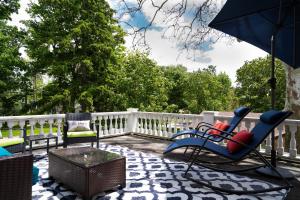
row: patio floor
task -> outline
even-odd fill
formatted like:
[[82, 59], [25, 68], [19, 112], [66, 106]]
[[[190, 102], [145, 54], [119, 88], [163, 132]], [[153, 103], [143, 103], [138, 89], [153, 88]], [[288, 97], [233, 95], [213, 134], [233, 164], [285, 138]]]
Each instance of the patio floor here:
[[[130, 149], [147, 153], [155, 154], [160, 157], [164, 156], [163, 152], [166, 147], [170, 142], [165, 140], [151, 138], [138, 135], [132, 136], [123, 136], [101, 139], [99, 143], [103, 143], [112, 145], [116, 145], [130, 148]], [[300, 200], [300, 163], [295, 163], [280, 161], [277, 165], [287, 168], [293, 173], [295, 174], [295, 179], [290, 180], [294, 187], [289, 193], [287, 199], [290, 200]], [[248, 176], [255, 179], [255, 178], [267, 181], [271, 183], [278, 184], [280, 183], [280, 180], [268, 177], [265, 177], [254, 172], [249, 172], [245, 173], [242, 173], [242, 175]], [[180, 150], [177, 150], [168, 154], [165, 157], [180, 161], [186, 161], [186, 157], [183, 156], [184, 149]], [[220, 159], [211, 154], [207, 154], [207, 159]], [[247, 162], [252, 163], [257, 161], [248, 158]], [[45, 150], [36, 150], [32, 152], [35, 153], [34, 154]]]
[[[134, 150], [150, 153], [156, 154], [163, 157], [163, 152], [165, 148], [170, 142], [165, 140], [156, 139], [134, 135], [135, 136], [123, 136], [105, 139], [101, 139], [101, 142], [113, 145], [116, 145], [128, 147]], [[278, 165], [289, 169], [292, 173], [296, 174], [294, 179], [290, 180], [294, 187], [289, 193], [287, 199], [290, 200], [300, 200], [300, 163], [294, 164], [290, 162], [280, 161]], [[264, 180], [273, 183], [280, 183], [280, 180], [260, 175], [255, 172], [247, 172], [241, 174], [248, 176], [252, 178], [256, 178]], [[183, 156], [184, 149], [180, 150], [177, 150], [166, 155], [166, 157], [182, 161], [186, 160], [186, 157]], [[209, 156], [208, 154], [208, 159], [216, 159], [216, 157], [212, 158], [213, 155]], [[256, 161], [248, 159], [247, 162], [254, 162]]]

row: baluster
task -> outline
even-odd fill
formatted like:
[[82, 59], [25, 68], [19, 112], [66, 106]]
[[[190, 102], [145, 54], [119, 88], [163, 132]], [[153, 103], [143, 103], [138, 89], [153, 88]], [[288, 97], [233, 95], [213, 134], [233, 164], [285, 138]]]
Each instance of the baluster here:
[[21, 120], [19, 121], [20, 131], [20, 137], [23, 138], [24, 132], [25, 120]]
[[62, 118], [57, 118], [56, 122], [57, 120], [57, 136], [60, 137], [61, 137], [61, 128]]
[[38, 122], [40, 125], [40, 130], [39, 135], [44, 135], [44, 131], [43, 128], [45, 121], [45, 119], [39, 119]]
[[[123, 130], [125, 133], [125, 130], [128, 130], [128, 125], [127, 127], [128, 122], [127, 124], [128, 120], [128, 115], [127, 115], [125, 116], [124, 117], [124, 126]], [[137, 126], [134, 131], [138, 131], [139, 127], [139, 124], [137, 119], [136, 127]]]
[[154, 135], [153, 126], [153, 121], [152, 123], [153, 119], [153, 115], [150, 115], [149, 118], [149, 131], [151, 135]]
[[145, 118], [144, 126], [145, 130], [144, 133], [148, 135], [150, 133], [149, 128], [149, 115], [147, 114], [146, 113]]
[[92, 127], [94, 132], [98, 131], [96, 129], [96, 122], [97, 116], [92, 116], [92, 121], [91, 119], [93, 126], [94, 127]]
[[12, 138], [13, 136], [13, 131], [12, 130], [14, 123], [13, 121], [9, 120], [8, 122], [7, 120], [7, 125], [9, 129], [9, 138]]
[[158, 135], [157, 126], [157, 118], [155, 117], [154, 116], [153, 121], [154, 129], [153, 127], [154, 131], [154, 135], [157, 136]]
[[102, 118], [103, 120], [102, 116], [99, 116], [98, 119], [99, 132], [99, 136], [103, 136], [104, 134], [102, 128]]
[[282, 156], [284, 152], [283, 139], [282, 134], [283, 130], [283, 126], [281, 124], [277, 129], [279, 134], [278, 137], [278, 141], [277, 152], [279, 156]]
[[2, 125], [3, 125], [1, 121], [0, 123], [0, 138], [3, 138], [1, 128], [2, 130]]
[[166, 118], [167, 117], [163, 116], [162, 116], [161, 120], [162, 118], [161, 123], [162, 135], [161, 136], [165, 137], [166, 133]]
[[161, 136], [162, 136], [162, 116], [159, 116], [158, 119], [158, 135]]
[[108, 116], [104, 116], [104, 123], [105, 121], [104, 126], [104, 135], [107, 135], [108, 133], [108, 124], [107, 126], [108, 120]]
[[144, 119], [142, 114], [141, 116], [141, 133], [145, 133], [144, 124]]
[[125, 117], [122, 115], [120, 115], [120, 133], [124, 133], [124, 125]]
[[248, 132], [250, 130], [251, 122], [248, 120], [246, 120], [245, 123], [245, 127], [247, 130]]
[[30, 125], [30, 136], [33, 136], [34, 134], [34, 126], [36, 122], [34, 119], [30, 119], [29, 121]]
[[290, 147], [289, 151], [290, 155], [288, 155], [292, 158], [295, 158], [297, 155], [296, 138], [295, 135], [297, 130], [297, 126], [295, 125], [291, 125], [290, 124], [289, 129], [291, 132]]
[[270, 154], [272, 149], [271, 142], [271, 133], [266, 139], [266, 147], [265, 152], [268, 154]]
[[53, 127], [54, 119], [53, 118], [49, 118], [48, 120], [49, 126], [49, 134], [47, 135], [52, 136], [53, 134]]
[[117, 115], [115, 116], [115, 120], [114, 127], [115, 129], [114, 133], [117, 134], [115, 133], [120, 133], [119, 130], [118, 123], [119, 119], [119, 115]]
[[109, 116], [109, 120], [110, 118], [109, 123], [110, 123], [109, 126], [109, 134], [112, 135], [113, 133], [113, 129], [112, 131], [113, 126], [112, 128], [113, 124], [112, 120], [113, 122], [113, 116]]
[[173, 117], [171, 116], [169, 116], [168, 121], [168, 137], [171, 137], [172, 135], [172, 121]]
[[175, 117], [174, 120], [174, 133], [173, 131], [174, 134], [177, 133], [177, 127], [178, 117]]

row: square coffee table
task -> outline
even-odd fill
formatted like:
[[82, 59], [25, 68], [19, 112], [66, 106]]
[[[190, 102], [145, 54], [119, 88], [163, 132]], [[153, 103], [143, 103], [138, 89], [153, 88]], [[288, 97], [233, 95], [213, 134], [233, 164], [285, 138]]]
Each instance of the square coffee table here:
[[122, 188], [126, 186], [126, 158], [117, 154], [105, 151], [90, 147], [80, 147], [76, 148], [57, 149], [49, 151], [49, 177], [52, 177], [82, 195], [84, 199], [90, 199], [96, 194], [118, 187]]

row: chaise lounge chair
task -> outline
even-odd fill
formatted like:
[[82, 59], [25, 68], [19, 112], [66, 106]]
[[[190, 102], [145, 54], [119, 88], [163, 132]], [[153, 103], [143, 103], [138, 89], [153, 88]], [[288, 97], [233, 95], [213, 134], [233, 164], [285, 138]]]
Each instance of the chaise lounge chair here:
[[[228, 193], [237, 194], [251, 194], [274, 191], [284, 189], [288, 190], [292, 188], [292, 185], [268, 162], [256, 149], [275, 128], [282, 122], [292, 114], [292, 112], [284, 112], [272, 110], [266, 112], [261, 115], [259, 121], [249, 134], [252, 134], [252, 138], [248, 141], [248, 145], [246, 142], [241, 142], [241, 139], [236, 140], [235, 137], [221, 135], [219, 136], [236, 145], [240, 146], [240, 150], [234, 153], [230, 153], [228, 148], [219, 144], [221, 143], [215, 143], [209, 140], [209, 137], [205, 138], [194, 137], [177, 140], [169, 145], [164, 152], [164, 155], [176, 149], [189, 146], [193, 147], [198, 149], [198, 151], [194, 156], [192, 161], [189, 165], [185, 173], [185, 177], [197, 183], [215, 190]], [[256, 169], [262, 167], [269, 167], [275, 173], [284, 181], [285, 185], [283, 186], [276, 186], [272, 188], [264, 189], [259, 189], [251, 191], [232, 190], [214, 186], [210, 183], [206, 181], [195, 180], [187, 176], [188, 171], [190, 170], [192, 166], [196, 161], [198, 165], [218, 171], [236, 172], [240, 172], [245, 171]], [[203, 160], [201, 160], [199, 155], [203, 149], [207, 150], [219, 156], [229, 159], [233, 163], [243, 161], [249, 154], [253, 152], [259, 160], [260, 159], [263, 163], [263, 165], [248, 167], [247, 169], [231, 170], [225, 170], [220, 168], [221, 164], [217, 163], [212, 168], [211, 165], [207, 165], [207, 163], [212, 164], [214, 163]]]
[[[189, 135], [192, 137], [201, 137], [205, 138], [209, 136], [211, 136], [212, 135], [207, 132], [210, 130], [216, 130], [221, 132], [221, 135], [231, 135], [234, 130], [245, 116], [251, 111], [251, 108], [247, 107], [239, 107], [241, 108], [237, 108], [234, 112], [234, 115], [229, 124], [229, 128], [225, 131], [214, 128], [212, 124], [204, 122], [200, 122], [196, 127], [195, 129], [181, 131], [175, 134], [170, 138], [173, 139], [174, 139], [180, 136], [185, 135]], [[210, 137], [210, 139], [216, 142], [219, 142], [223, 140], [223, 138], [215, 135], [214, 137]], [[204, 132], [200, 131], [200, 128], [206, 128], [208, 129]]]

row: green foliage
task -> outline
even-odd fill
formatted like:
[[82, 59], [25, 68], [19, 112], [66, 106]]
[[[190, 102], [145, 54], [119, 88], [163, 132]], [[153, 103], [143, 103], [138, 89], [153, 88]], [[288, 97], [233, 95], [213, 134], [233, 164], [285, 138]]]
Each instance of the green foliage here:
[[178, 112], [182, 110], [185, 110], [187, 106], [186, 102], [184, 100], [184, 93], [186, 89], [188, 80], [188, 74], [187, 69], [183, 66], [180, 65], [176, 66], [168, 66], [163, 68], [164, 72], [164, 76], [168, 79], [168, 82], [170, 86], [169, 90], [167, 91], [168, 97], [168, 107], [165, 109], [169, 112]]
[[144, 111], [164, 111], [169, 103], [167, 103], [168, 99], [167, 92], [169, 88], [169, 85], [165, 77], [161, 67], [157, 66], [157, 64], [152, 60], [148, 58], [146, 54], [136, 52], [132, 52], [127, 55], [124, 59], [121, 70], [119, 72], [122, 76], [118, 81], [118, 90], [122, 97], [127, 100], [123, 104], [124, 108], [134, 107]]
[[20, 6], [19, 4], [19, 0], [1, 0], [0, 3], [0, 20], [5, 20], [10, 19], [10, 15], [13, 13], [17, 12]]
[[[47, 73], [51, 78], [52, 82], [49, 87], [44, 88], [45, 94], [39, 103], [39, 113], [47, 110], [54, 105], [62, 112], [73, 111], [76, 103], [80, 103], [83, 111], [92, 111], [94, 107], [99, 107], [99, 102], [106, 101], [105, 96], [99, 96], [96, 91], [107, 83], [110, 71], [109, 68], [118, 62], [119, 55], [123, 50], [122, 46], [124, 33], [113, 18], [114, 13], [105, 0], [93, 1], [53, 0], [40, 0], [31, 4], [29, 10], [32, 19], [25, 22], [28, 29], [27, 48], [27, 52], [33, 61], [32, 63], [37, 73]], [[106, 110], [105, 105], [102, 106], [99, 110]]]
[[[237, 72], [237, 80], [236, 95], [239, 99], [239, 103], [243, 105], [251, 106], [254, 112], [263, 112], [271, 108], [271, 102], [270, 87], [268, 81], [271, 75], [271, 61], [269, 55], [268, 57], [255, 59], [251, 61], [246, 62]], [[278, 60], [276, 60], [275, 65], [276, 69], [275, 74], [277, 80], [276, 95], [276, 109], [282, 110], [284, 108], [285, 98], [285, 72], [282, 63]]]
[[0, 20], [0, 72], [1, 76], [0, 83], [0, 115], [14, 115], [18, 114], [21, 108], [21, 101], [24, 97], [23, 89], [27, 82], [26, 78], [25, 73], [28, 67], [22, 58], [19, 52], [20, 48], [22, 47], [23, 33], [21, 32], [15, 27], [7, 25], [7, 21], [2, 18], [8, 18], [8, 15], [18, 7], [15, 4], [15, 0], [10, 3], [0, 2], [0, 9], [6, 13], [1, 13]]
[[185, 101], [188, 106], [187, 109], [193, 113], [200, 113], [204, 110], [226, 110], [231, 109], [232, 96], [233, 90], [231, 87], [231, 82], [229, 77], [224, 73], [217, 74], [214, 66], [210, 66], [202, 70], [199, 70], [189, 74], [188, 81], [184, 96]]

